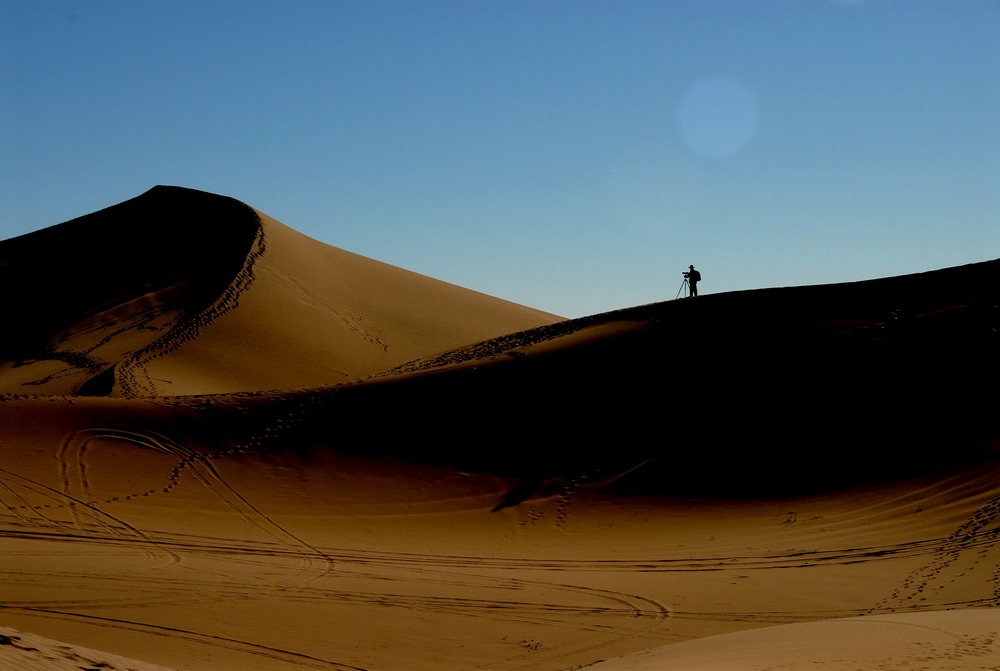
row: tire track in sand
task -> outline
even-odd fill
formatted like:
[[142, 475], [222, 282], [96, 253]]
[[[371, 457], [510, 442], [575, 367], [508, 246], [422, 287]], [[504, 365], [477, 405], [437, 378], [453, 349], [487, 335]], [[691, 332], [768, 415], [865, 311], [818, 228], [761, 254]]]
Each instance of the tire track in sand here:
[[[84, 429], [73, 433], [64, 440], [56, 451], [56, 458], [62, 494], [66, 497], [66, 506], [74, 526], [82, 533], [104, 532], [127, 543], [132, 547], [142, 548], [150, 559], [162, 559], [168, 564], [178, 563], [179, 557], [174, 553], [159, 547], [149, 536], [120, 517], [115, 516], [102, 509], [92, 494], [86, 455], [92, 440], [115, 437], [103, 433], [98, 429]], [[128, 542], [133, 540], [144, 541], [138, 545]], [[149, 495], [149, 491], [139, 495]]]
[[[79, 537], [87, 538], [96, 531], [116, 540], [121, 545], [141, 549], [149, 560], [158, 560], [166, 564], [177, 563], [178, 557], [173, 553], [161, 548], [144, 533], [124, 520], [100, 509], [96, 504], [74, 496], [64, 485], [62, 489], [57, 489], [4, 469], [0, 469], [0, 477], [5, 478], [4, 488], [13, 492], [13, 485], [53, 502], [48, 504], [29, 504], [18, 491], [14, 494], [20, 506], [7, 505], [7, 510], [17, 518], [31, 526], [64, 531], [68, 528], [76, 529]], [[43, 509], [64, 509], [70, 513], [70, 521], [57, 520], [42, 513]], [[25, 509], [37, 513], [39, 517], [32, 517], [26, 514]], [[67, 538], [63, 532], [62, 538]]]
[[158, 542], [98, 508], [98, 504], [151, 495], [155, 493], [168, 494], [177, 487], [185, 473], [205, 488], [249, 526], [265, 537], [270, 539], [283, 551], [281, 555], [300, 559], [300, 566], [290, 578], [293, 582], [299, 579], [312, 580], [329, 573], [333, 568], [333, 562], [320, 550], [280, 525], [263, 513], [226, 481], [211, 462], [212, 455], [205, 455], [152, 430], [127, 426], [108, 425], [87, 428], [71, 435], [64, 443], [58, 454], [63, 485], [67, 495], [76, 499], [81, 495], [90, 494], [85, 455], [88, 444], [95, 440], [118, 440], [133, 446], [152, 450], [176, 459], [162, 487], [102, 501], [90, 501], [87, 507], [127, 526], [143, 544]]

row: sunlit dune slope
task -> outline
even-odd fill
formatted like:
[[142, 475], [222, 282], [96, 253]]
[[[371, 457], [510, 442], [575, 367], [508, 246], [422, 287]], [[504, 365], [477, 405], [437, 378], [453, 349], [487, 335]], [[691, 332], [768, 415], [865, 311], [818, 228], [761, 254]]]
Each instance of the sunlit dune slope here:
[[67, 223], [0, 243], [0, 288], [14, 299], [7, 316], [12, 325], [0, 340], [0, 391], [138, 396], [244, 391], [334, 384], [377, 372], [411, 359], [513, 331], [557, 321], [557, 317], [368, 259], [312, 240], [233, 199], [177, 187], [157, 187], [135, 199]]

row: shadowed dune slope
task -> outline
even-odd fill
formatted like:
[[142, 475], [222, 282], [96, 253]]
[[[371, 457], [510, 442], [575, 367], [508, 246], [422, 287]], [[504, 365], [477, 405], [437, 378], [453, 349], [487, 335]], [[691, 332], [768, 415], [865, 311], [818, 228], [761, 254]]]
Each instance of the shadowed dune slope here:
[[0, 339], [0, 391], [13, 392], [108, 394], [131, 396], [230, 392], [333, 384], [371, 374], [420, 356], [521, 329], [557, 321], [558, 317], [465, 289], [337, 249], [304, 236], [232, 199], [177, 187], [157, 187], [135, 199], [64, 224], [0, 243], [0, 288], [13, 299], [10, 323], [20, 325]]
[[[330, 413], [359, 417], [370, 407], [392, 408], [393, 426], [386, 427], [385, 448], [393, 454], [469, 470], [482, 470], [541, 480], [575, 471], [616, 480], [608, 487], [619, 491], [745, 496], [802, 494], [930, 472], [953, 460], [963, 461], [1000, 436], [995, 412], [1000, 397], [994, 385], [983, 384], [1000, 373], [1000, 262], [995, 261], [909, 276], [838, 285], [746, 291], [650, 305], [560, 323], [510, 335], [405, 365], [385, 377], [327, 392]], [[449, 408], [451, 421], [434, 426], [430, 447], [412, 439], [436, 408]]]

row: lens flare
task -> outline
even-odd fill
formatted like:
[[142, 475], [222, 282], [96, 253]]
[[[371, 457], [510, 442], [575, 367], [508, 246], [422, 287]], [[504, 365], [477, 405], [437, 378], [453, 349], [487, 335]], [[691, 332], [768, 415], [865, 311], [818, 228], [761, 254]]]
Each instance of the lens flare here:
[[678, 127], [684, 141], [694, 153], [711, 158], [727, 158], [740, 150], [754, 137], [758, 124], [758, 108], [755, 96], [737, 83], [725, 77], [713, 77], [696, 82], [686, 93], [681, 103], [678, 116]]

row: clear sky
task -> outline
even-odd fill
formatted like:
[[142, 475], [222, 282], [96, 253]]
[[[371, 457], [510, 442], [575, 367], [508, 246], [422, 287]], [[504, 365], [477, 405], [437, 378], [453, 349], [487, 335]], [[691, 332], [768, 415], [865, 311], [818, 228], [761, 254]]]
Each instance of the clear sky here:
[[996, 0], [279, 0], [0, 0], [0, 238], [12, 237], [121, 202], [161, 183], [232, 195], [318, 240], [382, 261], [566, 317], [675, 298], [688, 263], [703, 271], [702, 292], [860, 280], [1000, 258], [1000, 3]]

